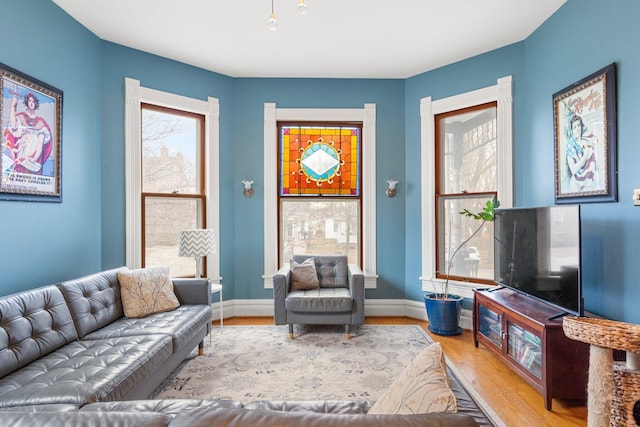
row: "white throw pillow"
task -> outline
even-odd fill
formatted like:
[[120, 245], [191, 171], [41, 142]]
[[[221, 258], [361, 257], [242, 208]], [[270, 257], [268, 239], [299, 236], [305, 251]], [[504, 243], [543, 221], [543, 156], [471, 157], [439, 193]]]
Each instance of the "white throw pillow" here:
[[291, 291], [295, 291], [317, 289], [320, 287], [315, 266], [314, 258], [309, 258], [301, 263], [298, 263], [292, 260], [290, 262], [290, 271]]
[[122, 304], [125, 316], [131, 318], [137, 318], [146, 316], [155, 313], [168, 311], [178, 308], [180, 304], [174, 292], [173, 284], [169, 276], [169, 267], [154, 267], [132, 270], [126, 270], [118, 272], [118, 279], [120, 283]]
[[450, 388], [449, 380], [446, 373], [446, 366], [443, 353], [439, 343], [432, 343], [411, 362], [399, 375], [389, 388], [374, 404], [367, 414], [420, 414], [436, 412], [457, 412], [457, 404], [453, 393]]

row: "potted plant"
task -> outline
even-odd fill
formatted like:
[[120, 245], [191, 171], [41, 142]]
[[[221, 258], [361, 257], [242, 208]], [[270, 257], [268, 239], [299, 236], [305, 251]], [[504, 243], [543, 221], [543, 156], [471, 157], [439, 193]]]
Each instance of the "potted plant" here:
[[[444, 284], [441, 292], [428, 293], [424, 295], [426, 309], [429, 321], [429, 330], [434, 333], [441, 335], [456, 335], [461, 333], [462, 329], [458, 326], [463, 298], [449, 293], [449, 279], [451, 271], [453, 267], [453, 261], [456, 255], [482, 228], [486, 222], [493, 222], [495, 208], [499, 207], [499, 202], [495, 197], [487, 202], [482, 211], [477, 213], [473, 213], [466, 209], [460, 212], [461, 215], [480, 221], [479, 225], [471, 235], [460, 243], [450, 255], [448, 261]], [[451, 232], [448, 237], [451, 238]]]

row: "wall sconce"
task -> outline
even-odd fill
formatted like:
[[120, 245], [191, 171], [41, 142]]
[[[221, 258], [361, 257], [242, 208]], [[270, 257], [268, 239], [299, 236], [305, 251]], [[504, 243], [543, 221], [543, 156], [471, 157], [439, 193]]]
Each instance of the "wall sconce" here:
[[252, 187], [254, 181], [247, 180], [243, 180], [242, 183], [244, 187], [243, 192], [244, 196], [248, 198], [252, 197], [254, 193], [254, 189]]
[[386, 195], [390, 198], [392, 198], [396, 196], [396, 186], [399, 182], [395, 180], [388, 180], [387, 182], [388, 186], [386, 190]]

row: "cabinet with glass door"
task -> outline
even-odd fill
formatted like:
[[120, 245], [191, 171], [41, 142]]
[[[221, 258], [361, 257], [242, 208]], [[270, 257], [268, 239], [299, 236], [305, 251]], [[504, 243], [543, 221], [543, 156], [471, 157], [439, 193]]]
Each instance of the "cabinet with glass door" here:
[[510, 289], [498, 287], [474, 291], [473, 324], [473, 335], [475, 348], [481, 344], [496, 355], [515, 372], [543, 395], [546, 409], [551, 410], [552, 398], [585, 399], [588, 373], [588, 360], [589, 350], [586, 344], [566, 338], [562, 329], [562, 319], [556, 308]]

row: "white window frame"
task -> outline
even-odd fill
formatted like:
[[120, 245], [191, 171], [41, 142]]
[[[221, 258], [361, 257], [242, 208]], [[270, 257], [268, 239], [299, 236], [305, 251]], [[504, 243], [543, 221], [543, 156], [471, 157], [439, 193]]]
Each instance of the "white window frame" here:
[[264, 103], [264, 265], [264, 289], [273, 289], [273, 276], [278, 270], [278, 211], [278, 184], [276, 170], [278, 159], [277, 121], [337, 122], [352, 121], [362, 122], [362, 197], [361, 201], [362, 217], [362, 267], [365, 277], [365, 288], [377, 288], [376, 259], [376, 166], [375, 162], [376, 134], [376, 104], [365, 104], [363, 109], [311, 109], [277, 108], [275, 103]]
[[221, 283], [220, 271], [219, 196], [219, 100], [210, 96], [206, 101], [186, 97], [140, 86], [140, 81], [125, 77], [125, 161], [126, 213], [126, 265], [130, 268], [141, 268], [142, 256], [141, 179], [141, 103], [147, 103], [200, 114], [205, 117], [205, 161], [206, 199], [206, 226], [215, 230], [216, 254], [207, 256], [207, 268], [208, 278], [214, 283]]
[[[422, 237], [422, 270], [420, 278], [423, 292], [434, 292], [433, 282], [443, 281], [436, 278], [435, 253], [436, 249], [435, 232], [435, 155], [435, 115], [496, 101], [497, 103], [497, 179], [497, 192], [501, 207], [513, 207], [513, 168], [512, 75], [497, 79], [496, 85], [434, 101], [429, 97], [422, 98], [420, 105], [421, 127], [421, 185], [422, 213], [421, 217]], [[487, 286], [479, 284], [449, 280], [449, 291], [465, 298], [473, 298], [473, 289]]]

